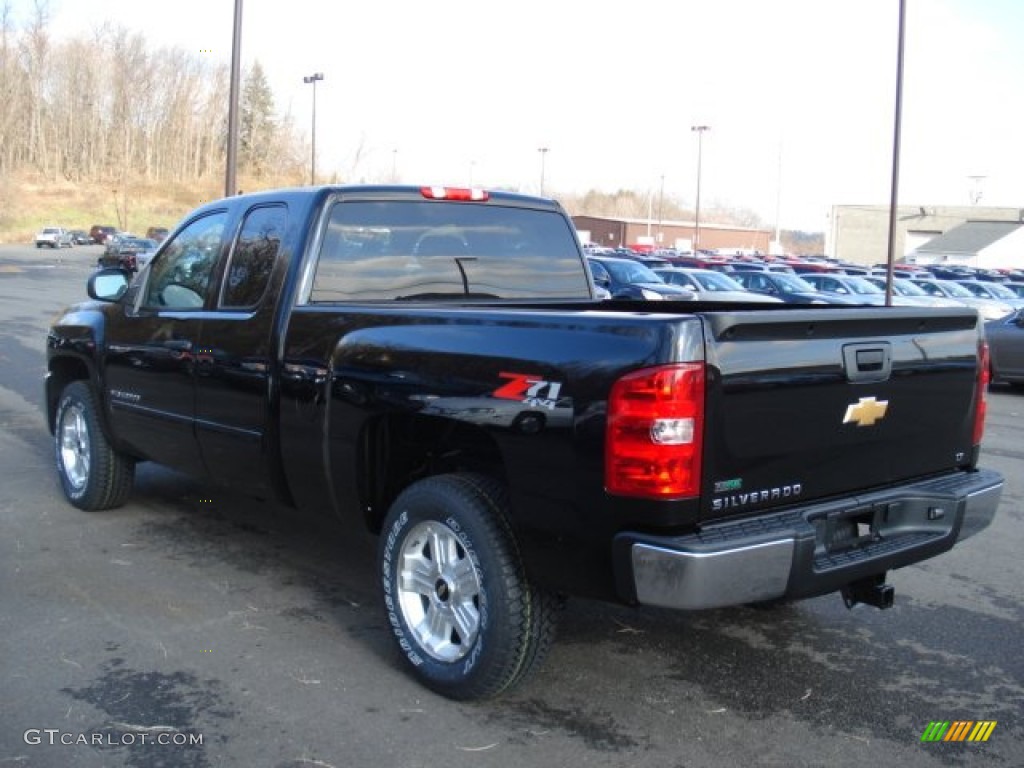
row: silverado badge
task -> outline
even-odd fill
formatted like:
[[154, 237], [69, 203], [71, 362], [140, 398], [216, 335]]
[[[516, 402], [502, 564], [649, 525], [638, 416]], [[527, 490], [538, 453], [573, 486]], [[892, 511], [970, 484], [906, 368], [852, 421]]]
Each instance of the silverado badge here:
[[862, 398], [856, 403], [848, 406], [842, 424], [856, 423], [858, 427], [872, 426], [885, 416], [889, 401], [877, 401], [875, 397]]

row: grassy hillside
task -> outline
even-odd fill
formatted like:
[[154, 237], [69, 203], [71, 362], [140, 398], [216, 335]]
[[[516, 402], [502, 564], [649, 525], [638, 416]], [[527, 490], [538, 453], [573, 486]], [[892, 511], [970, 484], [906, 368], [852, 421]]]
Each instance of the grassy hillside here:
[[[130, 182], [122, 186], [117, 181], [101, 182], [74, 182], [41, 178], [28, 175], [0, 176], [0, 243], [30, 243], [39, 228], [49, 225], [88, 230], [94, 224], [112, 225], [137, 234], [144, 234], [149, 226], [173, 227], [186, 214], [200, 204], [223, 196], [223, 178], [213, 178], [199, 184]], [[266, 180], [246, 185], [248, 180], [242, 179], [238, 185], [247, 191], [291, 184], [283, 181], [279, 184], [268, 184]]]

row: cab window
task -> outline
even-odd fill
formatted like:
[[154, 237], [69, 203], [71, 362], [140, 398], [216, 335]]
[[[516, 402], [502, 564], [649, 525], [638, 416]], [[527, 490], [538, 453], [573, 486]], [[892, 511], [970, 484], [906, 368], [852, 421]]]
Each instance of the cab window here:
[[236, 242], [225, 273], [220, 304], [222, 308], [249, 308], [257, 305], [265, 292], [277, 257], [287, 221], [286, 208], [282, 205], [256, 208], [248, 213]]
[[182, 310], [203, 308], [210, 290], [213, 274], [221, 248], [222, 237], [227, 217], [226, 212], [217, 212], [196, 220], [181, 231], [162, 250], [159, 257], [152, 262], [141, 306], [146, 308]]
[[478, 299], [553, 299], [590, 297], [590, 289], [574, 231], [562, 214], [511, 206], [391, 200], [339, 202], [332, 207], [318, 258], [309, 301], [316, 303], [359, 301], [409, 301], [467, 297]]

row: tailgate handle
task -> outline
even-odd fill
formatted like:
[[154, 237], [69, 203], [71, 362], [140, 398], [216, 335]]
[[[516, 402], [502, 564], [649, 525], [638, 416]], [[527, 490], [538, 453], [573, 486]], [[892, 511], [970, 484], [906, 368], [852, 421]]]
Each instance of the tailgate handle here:
[[891, 369], [891, 344], [887, 342], [876, 342], [872, 343], [844, 345], [843, 350], [844, 366], [847, 378], [851, 382], [864, 382], [885, 381], [890, 377]]
[[882, 370], [884, 360], [884, 356], [882, 350], [857, 350], [856, 357], [857, 367], [859, 371], [878, 371]]

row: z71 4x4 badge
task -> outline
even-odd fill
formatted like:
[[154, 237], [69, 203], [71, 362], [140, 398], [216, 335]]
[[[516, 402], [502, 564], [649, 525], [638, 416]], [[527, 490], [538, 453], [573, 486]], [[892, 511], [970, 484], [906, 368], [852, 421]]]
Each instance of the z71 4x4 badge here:
[[542, 407], [552, 410], [556, 407], [560, 394], [562, 383], [546, 380], [537, 375], [505, 372], [500, 372], [499, 377], [509, 379], [508, 383], [493, 391], [492, 395], [497, 398], [519, 401], [534, 407]]

